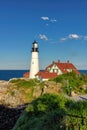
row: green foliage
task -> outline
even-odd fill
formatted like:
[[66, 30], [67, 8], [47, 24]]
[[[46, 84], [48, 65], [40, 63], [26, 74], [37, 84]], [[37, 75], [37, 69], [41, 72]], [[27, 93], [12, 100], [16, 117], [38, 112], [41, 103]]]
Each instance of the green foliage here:
[[[28, 102], [32, 100], [33, 100], [34, 97], [33, 96], [34, 89], [37, 84], [39, 84], [39, 81], [36, 79], [26, 79], [28, 80], [24, 79], [13, 79], [9, 82], [12, 83], [14, 88], [16, 89], [23, 95], [24, 101]], [[13, 87], [10, 91], [9, 89], [11, 95], [14, 96], [15, 92], [13, 91]]]
[[[69, 95], [70, 95], [70, 91], [81, 92], [82, 93], [86, 93], [87, 91], [87, 89], [83, 89], [82, 86], [82, 85], [86, 85], [87, 83], [87, 75], [83, 75], [83, 74], [78, 75], [73, 72], [69, 72], [71, 73], [68, 73], [60, 75], [53, 80], [57, 83], [59, 83], [57, 82], [62, 83], [63, 87], [63, 90]], [[73, 90], [70, 90], [71, 89]]]
[[61, 83], [63, 81], [63, 77], [65, 76], [62, 75], [60, 75], [53, 80], [56, 82], [57, 84], [57, 82]]
[[74, 113], [78, 115], [83, 116], [83, 115], [86, 116], [87, 112], [87, 101], [79, 101], [77, 102], [68, 100], [65, 105], [67, 109], [69, 112], [69, 113], [73, 114]]
[[12, 83], [14, 83], [19, 87], [32, 87], [36, 85], [37, 81], [36, 79], [25, 80], [23, 79], [17, 79], [9, 81]]
[[77, 120], [78, 120], [78, 124], [80, 125], [81, 129], [82, 130], [86, 130], [87, 128], [87, 101], [79, 101], [77, 102], [68, 100], [65, 104], [65, 106], [69, 115], [75, 115], [75, 117], [68, 118], [68, 123], [73, 122], [71, 123], [76, 124]]
[[44, 94], [43, 96], [36, 100], [35, 101], [33, 104], [33, 105], [35, 109], [35, 111], [39, 112], [37, 111], [44, 111], [42, 110], [49, 112], [53, 111], [54, 109], [58, 109], [62, 107], [63, 107], [64, 103], [64, 102], [62, 101], [66, 99], [62, 96], [57, 95], [53, 94]]
[[[68, 99], [66, 99], [62, 96], [51, 94], [45, 94], [34, 101], [30, 104], [29, 105], [24, 112], [17, 122], [16, 125], [13, 130], [49, 130], [61, 130], [60, 126], [65, 126], [67, 123], [69, 127], [70, 126], [72, 125], [70, 124], [74, 124], [74, 126], [77, 122], [77, 118], [80, 126], [80, 129], [83, 130], [83, 129], [86, 130], [86, 119], [83, 117], [86, 117], [87, 113], [87, 101], [83, 101], [75, 102]], [[77, 125], [76, 124], [75, 128], [74, 130], [77, 130]]]
[[40, 82], [39, 85], [41, 89], [44, 87], [44, 82]]
[[[30, 104], [29, 105], [26, 109], [22, 116], [19, 119], [14, 130], [21, 130], [21, 129], [25, 130], [29, 129], [30, 130], [45, 130], [49, 129], [52, 130], [56, 130], [58, 129], [58, 125], [63, 118], [63, 115], [65, 115], [65, 110], [63, 108], [65, 100], [63, 97], [64, 96], [60, 96], [51, 94], [46, 94], [42, 96], [34, 101]], [[61, 118], [58, 122], [58, 115], [59, 117], [61, 113]], [[28, 116], [28, 120], [27, 118]]]

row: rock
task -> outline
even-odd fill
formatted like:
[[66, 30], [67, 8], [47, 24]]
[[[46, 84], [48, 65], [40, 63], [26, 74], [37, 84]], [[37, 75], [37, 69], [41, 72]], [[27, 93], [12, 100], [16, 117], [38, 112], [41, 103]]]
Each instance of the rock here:
[[21, 99], [22, 95], [21, 94], [18, 90], [14, 89], [16, 90], [12, 91], [12, 93], [8, 93], [6, 94], [4, 103], [7, 104], [9, 104], [12, 108], [14, 105], [14, 107], [18, 105], [21, 105], [22, 103], [22, 97]]
[[53, 81], [45, 81], [45, 82], [41, 88], [38, 84], [34, 89], [33, 93], [33, 97], [37, 98], [38, 97], [42, 95], [42, 94], [49, 93], [56, 93], [60, 92], [61, 84], [60, 83], [56, 83]]
[[15, 88], [14, 84], [10, 83], [6, 81], [0, 81], [0, 104], [6, 105], [7, 106], [14, 107], [18, 105], [20, 105], [24, 103], [22, 99], [22, 95], [20, 91], [16, 88]]
[[73, 97], [78, 95], [73, 91], [72, 90], [71, 95]]
[[33, 93], [33, 97], [37, 98], [38, 97], [41, 95], [42, 91], [40, 87], [41, 86], [36, 86], [34, 89]]

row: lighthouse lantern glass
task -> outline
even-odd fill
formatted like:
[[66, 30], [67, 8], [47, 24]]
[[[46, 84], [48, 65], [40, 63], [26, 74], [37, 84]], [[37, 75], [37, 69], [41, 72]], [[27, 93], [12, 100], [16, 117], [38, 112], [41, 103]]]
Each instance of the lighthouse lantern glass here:
[[36, 42], [34, 45], [35, 48], [38, 48], [38, 44]]

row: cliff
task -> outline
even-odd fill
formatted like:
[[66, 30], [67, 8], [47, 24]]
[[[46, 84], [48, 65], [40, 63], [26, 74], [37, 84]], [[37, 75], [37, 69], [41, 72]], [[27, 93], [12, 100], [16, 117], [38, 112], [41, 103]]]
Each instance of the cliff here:
[[[10, 82], [8, 81], [0, 81], [0, 104], [7, 105], [5, 106], [12, 107], [16, 107], [16, 106], [24, 104], [38, 97], [43, 94], [48, 93], [58, 93], [58, 91], [60, 91], [61, 84], [56, 84], [55, 82], [51, 81], [47, 81], [43, 83], [39, 83], [38, 81], [34, 81], [34, 83], [30, 80], [22, 79], [17, 79], [13, 80], [10, 80]], [[30, 84], [32, 85], [30, 86], [29, 84]], [[31, 83], [32, 82], [32, 84]]]
[[59, 85], [52, 81], [48, 81], [44, 83], [43, 82], [41, 83], [36, 80], [17, 79], [11, 79], [11, 80], [7, 82], [8, 81], [0, 81], [0, 130], [12, 130], [12, 129], [14, 126], [16, 122], [20, 116], [21, 114], [28, 104], [29, 103], [34, 99], [35, 99], [40, 96], [44, 94], [45, 93], [59, 93], [57, 92], [61, 89], [58, 89], [62, 86], [61, 85], [60, 83]]
[[[64, 96], [68, 94], [69, 95], [69, 99], [73, 97], [77, 100], [77, 99], [75, 96], [79, 94], [86, 94], [87, 92], [87, 76], [82, 75], [79, 76], [75, 75], [72, 73], [73, 74], [68, 74], [59, 76], [55, 79], [50, 81], [39, 82], [38, 80], [34, 79], [11, 79], [11, 80], [7, 82], [8, 81], [0, 81], [0, 130], [11, 130], [14, 126], [17, 120], [22, 112], [27, 106], [27, 105], [35, 100], [41, 96], [42, 96], [45, 94], [60, 94], [60, 97], [62, 93]], [[66, 97], [68, 97], [67, 95]]]

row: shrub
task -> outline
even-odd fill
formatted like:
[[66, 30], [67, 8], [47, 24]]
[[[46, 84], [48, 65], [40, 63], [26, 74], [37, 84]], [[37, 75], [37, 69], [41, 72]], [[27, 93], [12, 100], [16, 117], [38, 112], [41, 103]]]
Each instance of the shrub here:
[[63, 89], [69, 96], [70, 94], [71, 89], [70, 91], [71, 88], [73, 90], [71, 91], [80, 92], [84, 93], [82, 92], [86, 93], [87, 91], [85, 90], [82, 89], [84, 88], [80, 87], [85, 84], [87, 84], [87, 76], [82, 74], [80, 75], [75, 74], [74, 72], [70, 72], [70, 73], [63, 74], [58, 76], [53, 80], [57, 83], [59, 82], [62, 83], [63, 87]]
[[[86, 118], [85, 121], [83, 117], [86, 116], [87, 110], [87, 101], [83, 102], [81, 101], [77, 102], [69, 100], [66, 99], [62, 96], [51, 94], [44, 94], [44, 95], [40, 97], [34, 101], [30, 104], [29, 105], [19, 119], [16, 124], [16, 125], [13, 130], [46, 130], [61, 130], [60, 126], [66, 126], [67, 122], [69, 124], [67, 125], [71, 127], [72, 123], [73, 124], [79, 123], [80, 127], [81, 130], [86, 130]], [[75, 130], [77, 130], [78, 129], [76, 125], [76, 127]], [[78, 123], [77, 121], [78, 119]]]

